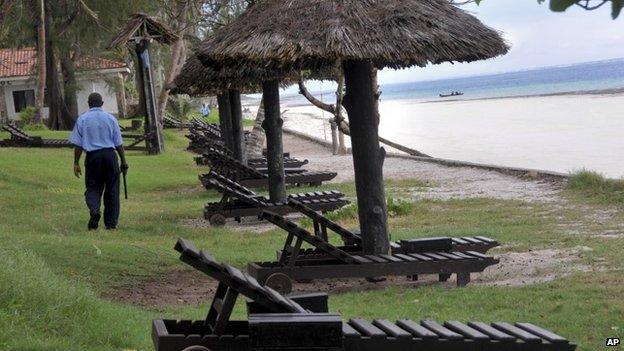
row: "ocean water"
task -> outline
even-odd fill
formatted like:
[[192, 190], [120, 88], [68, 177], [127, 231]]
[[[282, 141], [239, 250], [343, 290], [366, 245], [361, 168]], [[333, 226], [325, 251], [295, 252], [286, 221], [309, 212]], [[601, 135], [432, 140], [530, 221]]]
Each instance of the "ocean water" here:
[[464, 92], [463, 96], [449, 98], [461, 100], [536, 95], [555, 94], [573, 92], [624, 88], [624, 59], [611, 60], [529, 70], [499, 74], [433, 81], [386, 85], [382, 87], [382, 99], [387, 100], [396, 100], [409, 99], [441, 101], [448, 98], [440, 98], [438, 94], [447, 94], [453, 91]]
[[[398, 100], [415, 100], [420, 102], [493, 98], [556, 94], [586, 91], [617, 89], [624, 89], [624, 58], [617, 59], [527, 70], [498, 74], [449, 79], [395, 84], [386, 84], [381, 86], [382, 96], [381, 101]], [[306, 105], [307, 101], [298, 93], [282, 94], [282, 103], [287, 106]], [[317, 98], [321, 98], [325, 101], [332, 101], [335, 91], [329, 90], [321, 90], [313, 83], [309, 83], [309, 89]], [[440, 94], [448, 94], [454, 91], [460, 91], [465, 95], [440, 99]]]
[[[437, 157], [474, 162], [564, 172], [586, 169], [594, 170], [614, 178], [624, 177], [624, 59], [484, 76], [382, 86], [380, 136]], [[285, 114], [285, 127], [329, 140], [331, 136], [328, 120], [331, 116], [308, 103], [303, 97], [287, 96], [283, 99]], [[465, 94], [460, 97], [440, 98], [438, 94], [461, 90]], [[331, 92], [325, 92], [325, 102], [331, 96]]]

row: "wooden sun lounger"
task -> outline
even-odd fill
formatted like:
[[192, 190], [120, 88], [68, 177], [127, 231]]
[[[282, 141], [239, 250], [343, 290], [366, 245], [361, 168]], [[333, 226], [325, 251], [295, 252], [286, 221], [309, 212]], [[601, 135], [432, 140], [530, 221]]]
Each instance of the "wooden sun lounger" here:
[[[202, 149], [202, 155], [195, 158], [197, 165], [216, 167], [221, 167], [224, 163], [230, 161], [224, 161], [223, 157], [227, 155], [227, 158], [234, 159], [231, 154], [231, 151], [224, 146], [216, 144], [211, 146], [204, 145]], [[298, 160], [298, 159], [284, 156], [284, 167], [287, 171], [292, 173], [291, 169], [297, 169], [309, 163], [308, 160]], [[267, 172], [268, 165], [266, 157], [252, 159], [247, 161], [247, 166], [256, 169], [263, 173]], [[194, 147], [194, 151], [199, 148]]]
[[[225, 224], [227, 218], [233, 218], [240, 222], [241, 218], [246, 217], [257, 217], [261, 218], [262, 211], [268, 209], [272, 211], [283, 215], [295, 212], [298, 212], [286, 203], [274, 203], [264, 196], [260, 196], [243, 186], [212, 171], [199, 177], [202, 183], [207, 189], [215, 189], [220, 192], [223, 196], [220, 202], [206, 204], [204, 211], [204, 216], [213, 225], [217, 226]], [[315, 211], [328, 212], [341, 208], [349, 203], [344, 197], [344, 194], [337, 191], [319, 191], [313, 192], [288, 195], [288, 199], [295, 200], [305, 204]]]
[[[448, 237], [422, 238], [409, 239], [391, 243], [392, 252], [397, 254], [401, 254], [437, 251], [473, 251], [485, 253], [491, 249], [500, 245], [498, 241], [489, 238], [484, 236], [454, 238]], [[314, 227], [314, 234], [328, 241], [328, 232], [330, 231], [339, 235], [345, 244], [341, 249], [351, 252], [355, 252], [362, 251], [362, 242], [360, 233], [348, 230], [315, 211], [311, 208], [295, 199], [289, 199], [288, 204], [292, 207], [312, 220]], [[314, 249], [307, 249], [302, 253], [311, 255], [316, 253], [321, 255], [324, 253]]]
[[191, 127], [193, 123], [183, 121], [179, 119], [175, 118], [171, 116], [164, 116], [163, 119], [163, 127], [167, 129], [186, 129]]
[[[152, 338], [156, 351], [204, 351], [291, 350], [374, 351], [421, 351], [425, 350], [448, 351], [574, 351], [576, 346], [565, 338], [538, 326], [528, 323], [493, 323], [452, 321], [440, 323], [430, 320], [417, 321], [402, 319], [394, 322], [384, 319], [367, 320], [356, 318], [343, 322], [339, 314], [328, 313], [328, 295], [319, 293], [295, 296], [285, 296], [268, 287], [264, 287], [250, 275], [226, 264], [219, 263], [207, 252], [198, 250], [188, 241], [180, 238], [174, 248], [181, 253], [180, 260], [211, 277], [219, 282], [206, 318], [198, 321], [163, 319], [154, 320], [152, 324]], [[239, 294], [246, 298], [248, 320], [231, 320], [232, 312]]]
[[[482, 272], [486, 267], [499, 263], [497, 259], [478, 252], [470, 251], [463, 252], [455, 251], [435, 251], [404, 254], [392, 254], [366, 255], [360, 252], [351, 253], [333, 245], [323, 238], [312, 234], [294, 223], [275, 213], [264, 211], [262, 215], [265, 219], [285, 230], [288, 234], [281, 256], [278, 261], [250, 263], [248, 267], [249, 273], [262, 283], [282, 292], [289, 292], [292, 287], [292, 280], [307, 280], [331, 278], [359, 278], [393, 276], [417, 277], [424, 274], [437, 274], [442, 282], [448, 280], [451, 274], [457, 274], [457, 286], [466, 286], [469, 282], [471, 273]], [[323, 252], [323, 255], [313, 254], [308, 256], [300, 252], [304, 243], [311, 245], [317, 250]]]
[[[268, 176], [265, 172], [250, 167], [227, 155], [213, 149], [208, 152], [213, 163], [212, 169], [218, 173], [247, 187], [253, 188], [264, 187], [268, 186]], [[304, 185], [317, 186], [322, 184], [322, 182], [332, 180], [337, 176], [337, 172], [326, 172], [310, 171], [299, 169], [287, 169], [285, 176], [285, 183], [289, 185]]]
[[11, 147], [33, 147], [56, 148], [74, 147], [67, 139], [45, 139], [35, 136], [31, 136], [21, 129], [12, 125], [5, 125], [1, 128], [10, 133], [11, 138], [3, 141], [2, 146]]

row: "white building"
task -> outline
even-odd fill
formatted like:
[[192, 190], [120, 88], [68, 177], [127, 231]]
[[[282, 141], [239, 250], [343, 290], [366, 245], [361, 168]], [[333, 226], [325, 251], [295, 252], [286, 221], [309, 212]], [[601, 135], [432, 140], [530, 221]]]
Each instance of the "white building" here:
[[[36, 64], [37, 66], [36, 49], [32, 48], [22, 48], [18, 49], [0, 49], [0, 123], [9, 120], [19, 120], [19, 112], [29, 106], [34, 106], [37, 87]], [[117, 93], [107, 82], [123, 80], [123, 74], [128, 74], [129, 70], [125, 63], [99, 58], [88, 58], [77, 63], [77, 79], [79, 87], [77, 94], [78, 109], [80, 114], [88, 110], [87, 98], [90, 93], [97, 92], [102, 95], [104, 102], [103, 109], [111, 114], [118, 115], [124, 108], [123, 94]], [[47, 106], [44, 110], [44, 118], [47, 118], [48, 112]]]

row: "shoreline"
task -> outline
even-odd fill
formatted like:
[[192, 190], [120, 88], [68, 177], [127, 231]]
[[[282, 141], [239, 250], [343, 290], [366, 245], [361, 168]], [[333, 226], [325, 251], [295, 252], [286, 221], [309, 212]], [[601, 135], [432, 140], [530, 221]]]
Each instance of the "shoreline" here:
[[[431, 158], [415, 156], [396, 152], [387, 152], [386, 158], [398, 158], [430, 163], [457, 168], [470, 168], [497, 172], [501, 174], [512, 176], [524, 179], [528, 178], [535, 180], [546, 180], [558, 182], [568, 180], [569, 174], [545, 170], [525, 168], [503, 166], [488, 164], [471, 162], [432, 157]], [[332, 146], [331, 142], [295, 130], [284, 128], [283, 132], [290, 135], [318, 144], [326, 148], [330, 151]], [[351, 155], [351, 148], [347, 148], [347, 153]]]

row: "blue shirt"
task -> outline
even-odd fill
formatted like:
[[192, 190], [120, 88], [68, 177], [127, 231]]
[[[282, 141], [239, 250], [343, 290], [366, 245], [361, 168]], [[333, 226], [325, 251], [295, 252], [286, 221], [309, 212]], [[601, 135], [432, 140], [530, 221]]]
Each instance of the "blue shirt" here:
[[114, 148], [123, 144], [120, 128], [117, 119], [110, 114], [105, 112], [100, 108], [92, 108], [79, 117], [69, 138], [70, 142], [88, 152], [109, 148]]

